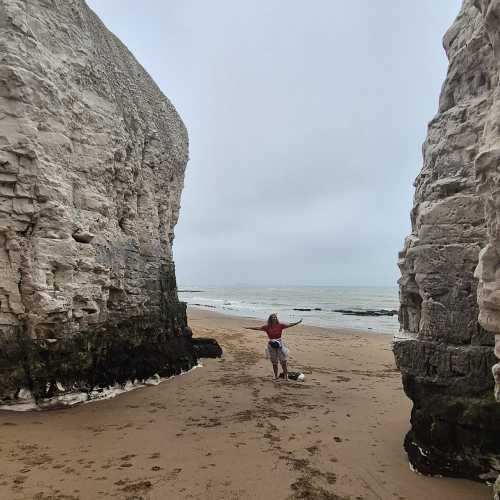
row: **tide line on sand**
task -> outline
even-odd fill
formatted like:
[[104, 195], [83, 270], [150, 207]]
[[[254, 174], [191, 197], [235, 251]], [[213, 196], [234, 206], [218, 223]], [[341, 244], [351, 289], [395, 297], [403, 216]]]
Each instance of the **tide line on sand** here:
[[[140, 381], [136, 379], [133, 381], [129, 380], [124, 385], [120, 384], [104, 388], [96, 388], [89, 392], [68, 392], [51, 398], [43, 399], [37, 403], [28, 389], [21, 389], [18, 398], [18, 402], [11, 404], [0, 405], [0, 410], [23, 412], [30, 411], [40, 411], [50, 409], [65, 408], [74, 406], [78, 404], [85, 404], [113, 398], [121, 394], [149, 386], [154, 386], [178, 376], [185, 375], [198, 368], [204, 367], [200, 362], [190, 369], [179, 374], [168, 377], [161, 377], [157, 374], [145, 380]], [[58, 382], [58, 387], [62, 388]]]

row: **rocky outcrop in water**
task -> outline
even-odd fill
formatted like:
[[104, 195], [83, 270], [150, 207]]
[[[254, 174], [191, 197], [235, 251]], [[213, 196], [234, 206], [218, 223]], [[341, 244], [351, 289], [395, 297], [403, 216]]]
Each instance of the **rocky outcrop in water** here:
[[338, 312], [345, 315], [356, 316], [369, 316], [373, 317], [388, 316], [393, 316], [399, 313], [395, 310], [377, 309], [379, 310], [351, 310], [337, 309], [333, 312]]
[[405, 448], [414, 467], [422, 473], [464, 477], [489, 481], [497, 476], [500, 466], [500, 407], [493, 398], [493, 379], [490, 372], [495, 362], [493, 347], [494, 339], [487, 320], [478, 321], [479, 309], [476, 296], [477, 280], [473, 277], [480, 251], [487, 245], [492, 224], [485, 221], [485, 198], [478, 188], [483, 182], [476, 177], [475, 158], [481, 154], [484, 129], [488, 129], [495, 106], [498, 83], [498, 55], [491, 39], [490, 28], [496, 33], [500, 31], [500, 21], [482, 15], [494, 2], [465, 0], [457, 19], [444, 38], [444, 45], [449, 61], [448, 75], [442, 89], [438, 114], [430, 123], [424, 147], [424, 165], [416, 181], [414, 204], [411, 214], [412, 230], [400, 255], [400, 316], [401, 332], [395, 340], [394, 349], [397, 364], [402, 373], [405, 392], [412, 400], [411, 429], [405, 440]]
[[186, 325], [185, 305], [178, 301], [171, 250], [188, 152], [187, 131], [173, 106], [121, 42], [109, 32], [83, 0], [0, 0], [0, 402], [14, 398], [21, 387], [27, 387], [39, 398], [49, 396], [60, 387], [87, 387], [146, 377], [154, 373], [169, 375], [192, 366], [197, 360], [189, 338], [174, 333]]

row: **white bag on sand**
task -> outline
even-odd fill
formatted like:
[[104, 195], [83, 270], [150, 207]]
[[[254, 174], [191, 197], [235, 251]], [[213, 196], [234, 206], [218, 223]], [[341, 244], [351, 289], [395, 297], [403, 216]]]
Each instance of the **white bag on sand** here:
[[[289, 372], [288, 375], [288, 379], [290, 380], [301, 381], [301, 382], [305, 380], [305, 377], [303, 373], [297, 372]], [[283, 378], [283, 374], [280, 374], [280, 378]]]

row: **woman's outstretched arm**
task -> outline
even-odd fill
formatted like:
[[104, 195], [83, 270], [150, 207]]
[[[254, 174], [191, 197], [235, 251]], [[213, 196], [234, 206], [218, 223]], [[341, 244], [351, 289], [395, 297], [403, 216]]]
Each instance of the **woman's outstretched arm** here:
[[287, 324], [285, 323], [282, 325], [286, 328], [289, 328], [297, 325], [301, 323], [302, 323], [303, 320], [301, 318], [299, 321], [292, 323]]
[[252, 330], [261, 331], [262, 329], [262, 327], [242, 327], [245, 329]]

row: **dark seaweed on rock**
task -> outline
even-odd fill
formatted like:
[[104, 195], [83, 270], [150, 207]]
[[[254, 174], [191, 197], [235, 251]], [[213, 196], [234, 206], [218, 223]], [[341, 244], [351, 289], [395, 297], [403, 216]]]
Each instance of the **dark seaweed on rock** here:
[[[97, 387], [107, 387], [116, 384], [124, 384], [129, 380], [144, 380], [156, 373], [163, 377], [175, 375], [188, 370], [197, 363], [197, 357], [191, 341], [188, 337], [174, 335], [174, 328], [167, 327], [161, 318], [146, 320], [142, 318], [126, 320], [112, 325], [96, 326], [90, 330], [78, 332], [73, 335], [51, 340], [33, 340], [21, 331], [4, 343], [5, 348], [0, 351], [0, 367], [4, 382], [1, 393], [4, 401], [14, 401], [21, 387], [30, 389], [36, 400], [52, 397], [58, 392], [57, 385], [61, 385], [67, 390], [90, 391]], [[178, 316], [183, 317], [183, 305], [179, 304]]]

